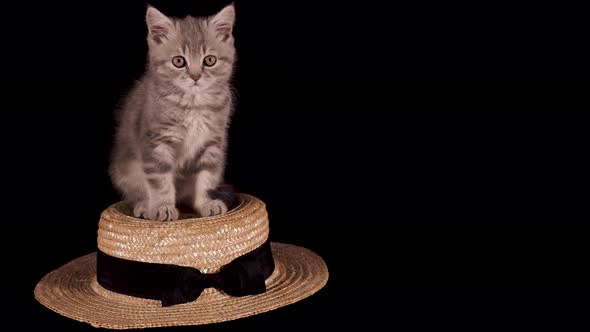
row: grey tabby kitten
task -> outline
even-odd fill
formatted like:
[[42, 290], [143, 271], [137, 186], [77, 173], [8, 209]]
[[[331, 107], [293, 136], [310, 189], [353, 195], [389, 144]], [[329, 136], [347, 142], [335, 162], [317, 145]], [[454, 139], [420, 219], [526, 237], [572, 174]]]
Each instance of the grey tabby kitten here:
[[148, 32], [149, 58], [147, 71], [128, 96], [121, 110], [111, 163], [110, 172], [113, 183], [134, 206], [133, 212], [135, 216], [153, 220], [168, 221], [178, 219], [177, 201], [192, 206], [202, 217], [225, 213], [228, 208], [222, 200], [211, 197], [211, 193], [222, 181], [225, 165], [226, 135], [232, 109], [232, 97], [230, 83], [235, 56], [234, 42], [232, 32], [235, 16], [234, 5], [229, 5], [212, 17], [204, 18], [187, 17], [183, 19], [171, 19], [152, 7], [148, 7], [146, 17]]

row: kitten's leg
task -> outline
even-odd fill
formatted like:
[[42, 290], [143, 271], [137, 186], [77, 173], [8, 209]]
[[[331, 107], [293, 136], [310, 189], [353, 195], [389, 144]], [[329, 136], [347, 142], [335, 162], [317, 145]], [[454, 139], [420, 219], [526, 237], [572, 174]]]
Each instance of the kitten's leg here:
[[113, 164], [111, 168], [111, 175], [115, 187], [121, 191], [125, 199], [133, 204], [133, 215], [140, 218], [147, 218], [148, 205], [147, 204], [149, 201], [147, 183], [145, 179], [145, 175], [142, 169], [141, 162], [130, 158], [123, 158], [119, 157], [116, 163]]
[[200, 166], [200, 170], [193, 179], [195, 179], [194, 202], [193, 206], [200, 215], [206, 217], [221, 214], [227, 212], [228, 209], [225, 203], [219, 199], [212, 199], [209, 194], [210, 191], [216, 189], [223, 177], [223, 163], [224, 165], [223, 153], [220, 148], [216, 146], [211, 146], [203, 154], [199, 162]]
[[198, 211], [201, 216], [211, 216], [221, 214], [227, 212], [227, 206], [221, 199], [212, 199], [209, 195], [209, 191], [215, 189], [219, 183], [222, 175], [220, 172], [209, 170], [202, 170], [197, 174], [195, 183], [196, 187], [195, 192], [195, 197], [194, 208]]
[[147, 218], [152, 220], [169, 221], [178, 219], [178, 211], [175, 205], [175, 192], [173, 170], [173, 152], [170, 147], [163, 145], [159, 145], [155, 149], [144, 154], [143, 161], [144, 159], [143, 169], [147, 184], [149, 200]]

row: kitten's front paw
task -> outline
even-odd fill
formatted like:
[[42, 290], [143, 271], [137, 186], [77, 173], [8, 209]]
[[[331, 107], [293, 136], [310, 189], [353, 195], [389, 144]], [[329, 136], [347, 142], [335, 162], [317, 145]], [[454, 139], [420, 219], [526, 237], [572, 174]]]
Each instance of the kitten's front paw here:
[[141, 202], [140, 203], [136, 203], [133, 210], [133, 215], [137, 218], [142, 218], [146, 219], [148, 218], [147, 214], [148, 208], [147, 210], [147, 205]]
[[228, 211], [226, 204], [222, 201], [218, 199], [217, 199], [206, 202], [202, 207], [198, 208], [197, 209], [201, 216], [204, 217], [212, 216], [222, 214]]
[[148, 219], [152, 220], [163, 221], [173, 221], [178, 219], [179, 213], [176, 207], [172, 204], [163, 204], [156, 208], [151, 211], [148, 215]]

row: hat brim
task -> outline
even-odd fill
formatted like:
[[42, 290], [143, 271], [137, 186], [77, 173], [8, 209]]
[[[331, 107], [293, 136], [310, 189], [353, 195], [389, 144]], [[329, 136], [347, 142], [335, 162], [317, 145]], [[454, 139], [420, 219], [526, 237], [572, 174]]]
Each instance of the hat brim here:
[[294, 303], [315, 293], [328, 282], [328, 270], [322, 258], [308, 249], [293, 245], [273, 242], [271, 246], [275, 263], [275, 271], [266, 281], [267, 290], [264, 294], [240, 297], [232, 297], [213, 289], [208, 289], [194, 302], [168, 307], [162, 307], [159, 301], [136, 298], [112, 292], [100, 287], [96, 281], [96, 253], [77, 258], [45, 276], [37, 285], [34, 292], [36, 299], [46, 307], [64, 316], [99, 327], [117, 329], [122, 329], [205, 324], [233, 320], [269, 311]]

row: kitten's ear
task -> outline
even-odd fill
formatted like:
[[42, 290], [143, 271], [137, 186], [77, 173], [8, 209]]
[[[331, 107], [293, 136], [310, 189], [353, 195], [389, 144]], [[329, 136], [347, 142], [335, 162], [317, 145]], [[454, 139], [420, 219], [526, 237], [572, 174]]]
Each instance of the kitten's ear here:
[[224, 8], [218, 13], [212, 17], [210, 19], [209, 23], [212, 28], [215, 29], [216, 34], [224, 41], [228, 40], [231, 36], [234, 23], [235, 19], [235, 12], [234, 5], [230, 4]]
[[146, 16], [146, 20], [149, 33], [149, 38], [158, 44], [162, 43], [165, 40], [170, 39], [171, 35], [174, 30], [174, 24], [169, 18], [159, 11], [152, 6], [148, 6]]

